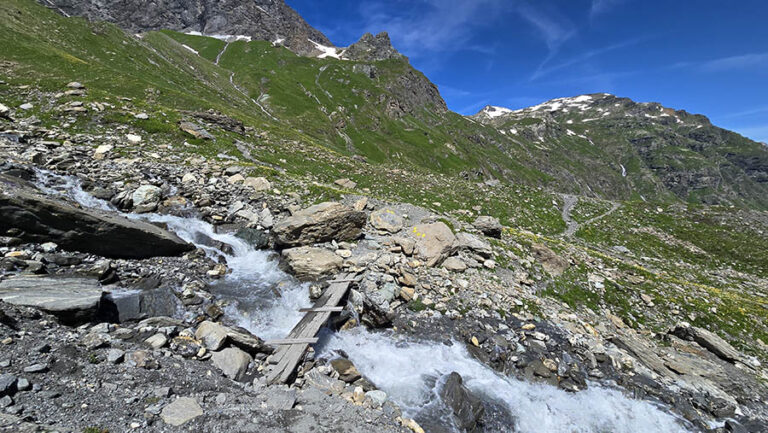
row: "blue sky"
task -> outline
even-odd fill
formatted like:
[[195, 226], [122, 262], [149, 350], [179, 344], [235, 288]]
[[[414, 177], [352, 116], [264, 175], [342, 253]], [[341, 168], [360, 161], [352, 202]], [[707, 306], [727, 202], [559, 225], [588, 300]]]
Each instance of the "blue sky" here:
[[599, 92], [608, 92], [643, 102], [654, 101], [670, 107], [707, 115], [717, 125], [735, 130], [753, 139], [768, 143], [768, 3], [764, 0], [537, 0], [287, 0], [310, 24], [322, 31], [338, 46], [345, 46], [356, 41], [365, 32], [389, 31], [395, 47], [410, 58], [412, 64], [438, 85], [450, 108], [463, 114], [473, 114], [487, 104], [518, 108], [533, 105], [552, 98]]

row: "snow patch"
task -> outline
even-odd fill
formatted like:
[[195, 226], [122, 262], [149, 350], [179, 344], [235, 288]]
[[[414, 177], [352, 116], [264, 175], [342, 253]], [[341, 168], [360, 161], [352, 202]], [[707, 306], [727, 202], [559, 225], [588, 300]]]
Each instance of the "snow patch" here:
[[197, 55], [199, 55], [199, 52], [191, 47], [185, 44], [182, 44], [182, 46], [191, 52]]
[[204, 34], [200, 32], [196, 31], [189, 31], [184, 34], [195, 36], [200, 36], [209, 37], [221, 40], [225, 42], [230, 42], [241, 41], [250, 42], [252, 41], [252, 37], [244, 35], [237, 35], [215, 34]]
[[343, 60], [341, 57], [344, 51], [342, 49], [341, 53], [338, 48], [326, 46], [316, 42], [310, 39], [307, 40], [312, 43], [322, 53], [317, 56], [317, 58], [326, 58], [331, 57], [339, 60]]
[[513, 111], [507, 108], [495, 106], [488, 106], [483, 109], [483, 113], [490, 118], [496, 118], [506, 114], [512, 113]]

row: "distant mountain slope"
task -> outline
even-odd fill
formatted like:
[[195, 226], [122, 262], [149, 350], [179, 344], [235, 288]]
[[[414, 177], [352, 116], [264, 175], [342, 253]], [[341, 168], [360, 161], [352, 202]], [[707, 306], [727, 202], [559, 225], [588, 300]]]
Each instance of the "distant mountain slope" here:
[[82, 16], [94, 21], [106, 21], [115, 23], [127, 30], [134, 32], [165, 29], [184, 31], [194, 31], [212, 35], [245, 35], [257, 40], [274, 41], [283, 40], [283, 44], [295, 52], [302, 54], [311, 53], [317, 49], [310, 40], [326, 46], [333, 45], [326, 36], [306, 23], [300, 15], [281, 0], [157, 0], [149, 2], [142, 0], [39, 0], [41, 4], [52, 7], [67, 15]]
[[631, 198], [658, 199], [672, 196], [687, 201], [715, 204], [744, 204], [768, 207], [768, 147], [713, 125], [706, 117], [664, 107], [657, 103], [641, 103], [607, 94], [593, 94], [552, 100], [533, 107], [514, 111], [505, 108], [488, 106], [471, 118], [494, 127], [516, 144], [524, 146], [527, 154], [538, 168], [554, 176], [571, 180], [579, 191], [615, 198]]

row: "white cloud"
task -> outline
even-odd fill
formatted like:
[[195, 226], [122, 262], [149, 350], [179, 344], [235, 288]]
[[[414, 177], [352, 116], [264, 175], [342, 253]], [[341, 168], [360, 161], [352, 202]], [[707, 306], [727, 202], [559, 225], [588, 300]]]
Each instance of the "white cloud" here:
[[578, 64], [585, 62], [602, 54], [638, 44], [648, 39], [647, 37], [638, 37], [603, 47], [590, 50], [587, 51], [562, 63], [546, 68], [540, 68], [531, 76], [531, 80], [534, 80], [559, 70]]
[[421, 0], [397, 1], [399, 7], [393, 7], [392, 1], [374, 0], [362, 2], [360, 6], [361, 16], [365, 18], [364, 30], [375, 33], [383, 30], [388, 31], [396, 48], [412, 56], [420, 56], [429, 52], [457, 51], [467, 49], [488, 53], [491, 48], [487, 46], [480, 46], [469, 44], [474, 31], [478, 27], [491, 25], [501, 11], [509, 9], [511, 2], [502, 0]]
[[702, 64], [702, 70], [709, 72], [718, 72], [739, 69], [746, 69], [755, 67], [768, 65], [768, 53], [753, 53], [750, 54], [726, 57], [721, 58], [708, 61]]
[[547, 46], [548, 52], [546, 56], [534, 72], [532, 76], [534, 77], [538, 76], [547, 64], [556, 57], [559, 52], [562, 45], [576, 34], [577, 30], [574, 24], [569, 20], [561, 15], [555, 10], [550, 9], [546, 11], [532, 6], [528, 4], [521, 4], [518, 9], [518, 13], [534, 27]]

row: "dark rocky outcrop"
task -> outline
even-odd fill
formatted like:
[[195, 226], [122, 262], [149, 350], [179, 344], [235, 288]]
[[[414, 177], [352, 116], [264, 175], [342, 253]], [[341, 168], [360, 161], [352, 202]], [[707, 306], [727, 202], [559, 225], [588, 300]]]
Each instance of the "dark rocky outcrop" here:
[[364, 34], [359, 41], [351, 45], [344, 51], [342, 58], [359, 61], [378, 61], [392, 59], [406, 58], [392, 46], [390, 38], [387, 32], [381, 32], [375, 36], [370, 33]]
[[22, 232], [18, 237], [30, 242], [55, 242], [60, 248], [71, 251], [79, 251], [111, 258], [139, 259], [160, 256], [174, 256], [194, 249], [194, 246], [185, 242], [170, 232], [149, 223], [130, 219], [96, 210], [80, 209], [69, 203], [43, 196], [30, 184], [20, 179], [0, 174], [0, 232], [16, 229]]
[[474, 431], [484, 412], [484, 408], [481, 400], [475, 396], [464, 386], [462, 377], [457, 372], [453, 372], [448, 375], [439, 392], [441, 399], [453, 413], [456, 424], [463, 431]]
[[166, 29], [182, 31], [193, 31], [214, 35], [246, 35], [258, 40], [273, 41], [284, 38], [284, 45], [300, 55], [310, 54], [316, 50], [310, 39], [327, 46], [333, 45], [324, 34], [307, 24], [302, 17], [282, 0], [253, 0], [244, 2], [239, 0], [159, 0], [151, 2], [140, 0], [51, 0], [39, 2], [46, 6], [54, 6], [58, 11], [95, 20], [112, 22], [132, 32]]

